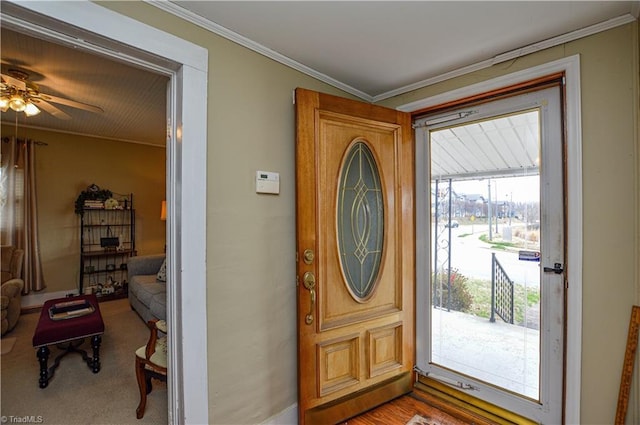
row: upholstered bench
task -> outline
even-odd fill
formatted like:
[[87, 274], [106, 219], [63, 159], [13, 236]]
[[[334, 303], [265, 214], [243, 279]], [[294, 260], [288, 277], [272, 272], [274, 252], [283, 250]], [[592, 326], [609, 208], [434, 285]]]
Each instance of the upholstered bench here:
[[[98, 301], [95, 295], [83, 295], [79, 296], [49, 300], [44, 303], [38, 323], [32, 340], [40, 365], [40, 375], [39, 384], [40, 388], [46, 388], [60, 362], [61, 358], [71, 352], [79, 353], [87, 364], [93, 373], [98, 373], [100, 369], [99, 350], [101, 342], [101, 337], [104, 332], [104, 325], [100, 311]], [[48, 368], [47, 364], [50, 351], [48, 346], [55, 345], [65, 351], [56, 357], [54, 365]], [[85, 351], [78, 348], [85, 338], [91, 338], [91, 344], [93, 351], [93, 356], [89, 357]], [[52, 314], [51, 307], [58, 307], [52, 311], [57, 314]]]

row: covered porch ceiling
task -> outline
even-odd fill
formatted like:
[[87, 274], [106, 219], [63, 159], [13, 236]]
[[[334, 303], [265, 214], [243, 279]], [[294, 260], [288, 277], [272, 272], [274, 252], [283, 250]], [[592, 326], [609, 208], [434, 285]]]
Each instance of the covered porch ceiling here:
[[472, 180], [484, 178], [514, 177], [535, 175], [539, 174], [540, 142], [540, 122], [538, 109], [509, 115], [446, 127], [426, 132], [430, 135], [431, 180]]

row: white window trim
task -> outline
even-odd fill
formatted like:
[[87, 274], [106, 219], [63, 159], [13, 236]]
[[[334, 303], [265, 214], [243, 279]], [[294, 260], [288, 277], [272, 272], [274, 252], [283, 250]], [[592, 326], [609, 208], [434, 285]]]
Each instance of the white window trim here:
[[[171, 321], [169, 350], [168, 403], [169, 423], [202, 424], [209, 423], [206, 291], [206, 198], [206, 187], [207, 97], [201, 94], [207, 92], [208, 51], [202, 47], [88, 1], [64, 2], [34, 2], [19, 0], [12, 2], [27, 10], [58, 21], [54, 23], [45, 18], [50, 37], [55, 37], [55, 31], [71, 25], [130, 47], [167, 59], [167, 64], [177, 64], [177, 70], [158, 64], [155, 68], [169, 75], [172, 96], [168, 99], [169, 108], [171, 142], [168, 147], [167, 182], [167, 202], [171, 215], [168, 220], [169, 269], [175, 285], [171, 285], [168, 293], [167, 314], [177, 319]], [[43, 18], [25, 11], [22, 18], [26, 26]], [[147, 60], [144, 54], [137, 58], [134, 52], [126, 61]], [[182, 292], [180, 282], [188, 282], [189, 290]], [[181, 188], [198, 188], [198, 190], [181, 190]]]
[[579, 54], [569, 57], [458, 89], [399, 106], [398, 111], [411, 112], [474, 95], [483, 93], [559, 72], [565, 72], [566, 114], [565, 118], [567, 143], [567, 161], [566, 165], [567, 181], [566, 195], [567, 199], [567, 254], [566, 263], [568, 268], [567, 315], [566, 358], [571, 359], [565, 366], [566, 391], [565, 396], [565, 424], [580, 424], [581, 369], [582, 347], [582, 273], [583, 241], [582, 224], [583, 220], [582, 179], [581, 95], [580, 90], [580, 61]]

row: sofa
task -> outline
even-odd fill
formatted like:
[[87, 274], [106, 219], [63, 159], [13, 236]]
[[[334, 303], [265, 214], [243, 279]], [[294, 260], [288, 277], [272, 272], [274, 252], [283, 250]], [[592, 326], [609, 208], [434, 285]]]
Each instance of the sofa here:
[[12, 330], [16, 325], [21, 313], [21, 297], [24, 286], [24, 282], [22, 278], [22, 273], [24, 254], [23, 249], [17, 249], [12, 246], [4, 245], [0, 247], [1, 291], [1, 334], [3, 335]]
[[128, 297], [132, 309], [135, 310], [145, 323], [151, 320], [166, 320], [166, 275], [165, 254], [156, 254], [152, 255], [130, 257], [127, 264], [128, 276]]

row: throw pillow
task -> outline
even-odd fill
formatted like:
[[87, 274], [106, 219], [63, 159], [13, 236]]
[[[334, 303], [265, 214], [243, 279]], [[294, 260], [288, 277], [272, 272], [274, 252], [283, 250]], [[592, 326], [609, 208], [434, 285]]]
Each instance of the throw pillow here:
[[165, 258], [157, 274], [157, 280], [162, 282], [166, 282], [166, 258]]

